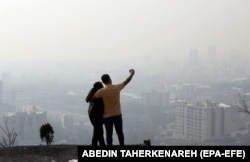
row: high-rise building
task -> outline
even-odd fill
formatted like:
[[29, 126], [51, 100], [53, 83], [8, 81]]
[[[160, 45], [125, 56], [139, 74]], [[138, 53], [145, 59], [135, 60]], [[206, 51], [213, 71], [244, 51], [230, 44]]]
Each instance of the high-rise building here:
[[4, 118], [8, 124], [9, 130], [14, 130], [17, 134], [16, 144], [19, 145], [30, 145], [39, 144], [41, 141], [39, 134], [40, 134], [40, 128], [43, 124], [47, 123], [47, 111], [43, 111], [38, 107], [34, 105], [31, 104], [23, 106], [23, 111], [13, 113], [9, 113], [5, 115], [4, 114]]
[[143, 92], [142, 95], [141, 100], [142, 104], [144, 104], [150, 106], [168, 106], [169, 104], [169, 93], [167, 92], [158, 92], [155, 90], [150, 91], [152, 92]]
[[67, 129], [73, 128], [74, 124], [74, 121], [73, 116], [65, 115], [63, 115], [62, 118], [63, 127]]
[[222, 103], [216, 103], [211, 101], [203, 102], [202, 103], [198, 102], [195, 104], [181, 103], [177, 105], [176, 112], [176, 128], [175, 137], [183, 139], [194, 142], [200, 142], [208, 140], [217, 139], [223, 138], [231, 133], [231, 110], [230, 106]]

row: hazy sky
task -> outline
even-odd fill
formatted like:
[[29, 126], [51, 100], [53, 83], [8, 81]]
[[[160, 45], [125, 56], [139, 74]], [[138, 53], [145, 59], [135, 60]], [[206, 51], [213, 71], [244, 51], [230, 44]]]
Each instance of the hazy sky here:
[[238, 49], [246, 54], [250, 54], [250, 0], [0, 0], [0, 64], [9, 61], [23, 61], [52, 60], [73, 60], [94, 61], [92, 60], [119, 62], [133, 60], [137, 60], [141, 57], [158, 58], [164, 57], [165, 58], [184, 57], [189, 54], [189, 50], [194, 48], [205, 54], [209, 45], [216, 45], [219, 54], [223, 54], [233, 48]]

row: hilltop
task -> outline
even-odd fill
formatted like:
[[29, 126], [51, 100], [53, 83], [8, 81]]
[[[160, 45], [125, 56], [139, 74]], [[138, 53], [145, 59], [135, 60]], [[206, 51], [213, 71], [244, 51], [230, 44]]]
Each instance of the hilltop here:
[[52, 145], [48, 146], [44, 145], [40, 145], [36, 146], [18, 146], [6, 148], [0, 148], [0, 161], [3, 162], [29, 162], [33, 161], [38, 162], [69, 162], [69, 160], [73, 160], [73, 159], [77, 160], [77, 145]]
[[[67, 162], [75, 160], [78, 160], [78, 145], [38, 145], [34, 146], [16, 146], [5, 148], [0, 148], [0, 162], [34, 162], [32, 161], [39, 162]], [[146, 143], [145, 144], [127, 145], [128, 146], [146, 146], [146, 144], [149, 144], [147, 140], [145, 141]], [[86, 145], [86, 148], [92, 147], [90, 145]]]

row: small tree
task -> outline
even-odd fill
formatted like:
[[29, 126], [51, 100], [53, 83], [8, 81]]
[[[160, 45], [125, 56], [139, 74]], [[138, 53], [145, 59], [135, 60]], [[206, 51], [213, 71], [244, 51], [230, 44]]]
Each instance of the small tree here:
[[40, 127], [40, 137], [42, 142], [45, 141], [47, 145], [51, 145], [51, 144], [53, 141], [54, 135], [54, 131], [52, 126], [48, 123], [44, 124]]
[[0, 146], [4, 148], [8, 147], [12, 147], [14, 145], [17, 135], [17, 134], [14, 130], [13, 128], [10, 132], [7, 121], [4, 117], [3, 122], [4, 120], [5, 130], [4, 128], [0, 126], [0, 130], [6, 135], [4, 136], [7, 136], [7, 138], [5, 137], [1, 137], [0, 142]]
[[245, 97], [239, 94], [239, 107], [238, 105], [235, 107], [236, 111], [245, 113], [246, 114], [250, 115], [250, 107], [248, 105]]

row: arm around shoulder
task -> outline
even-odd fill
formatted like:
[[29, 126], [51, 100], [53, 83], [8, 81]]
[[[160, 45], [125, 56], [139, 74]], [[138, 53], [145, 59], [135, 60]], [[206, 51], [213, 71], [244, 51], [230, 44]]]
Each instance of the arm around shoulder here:
[[92, 88], [87, 95], [85, 99], [86, 102], [90, 102], [91, 101], [94, 94], [94, 89]]

